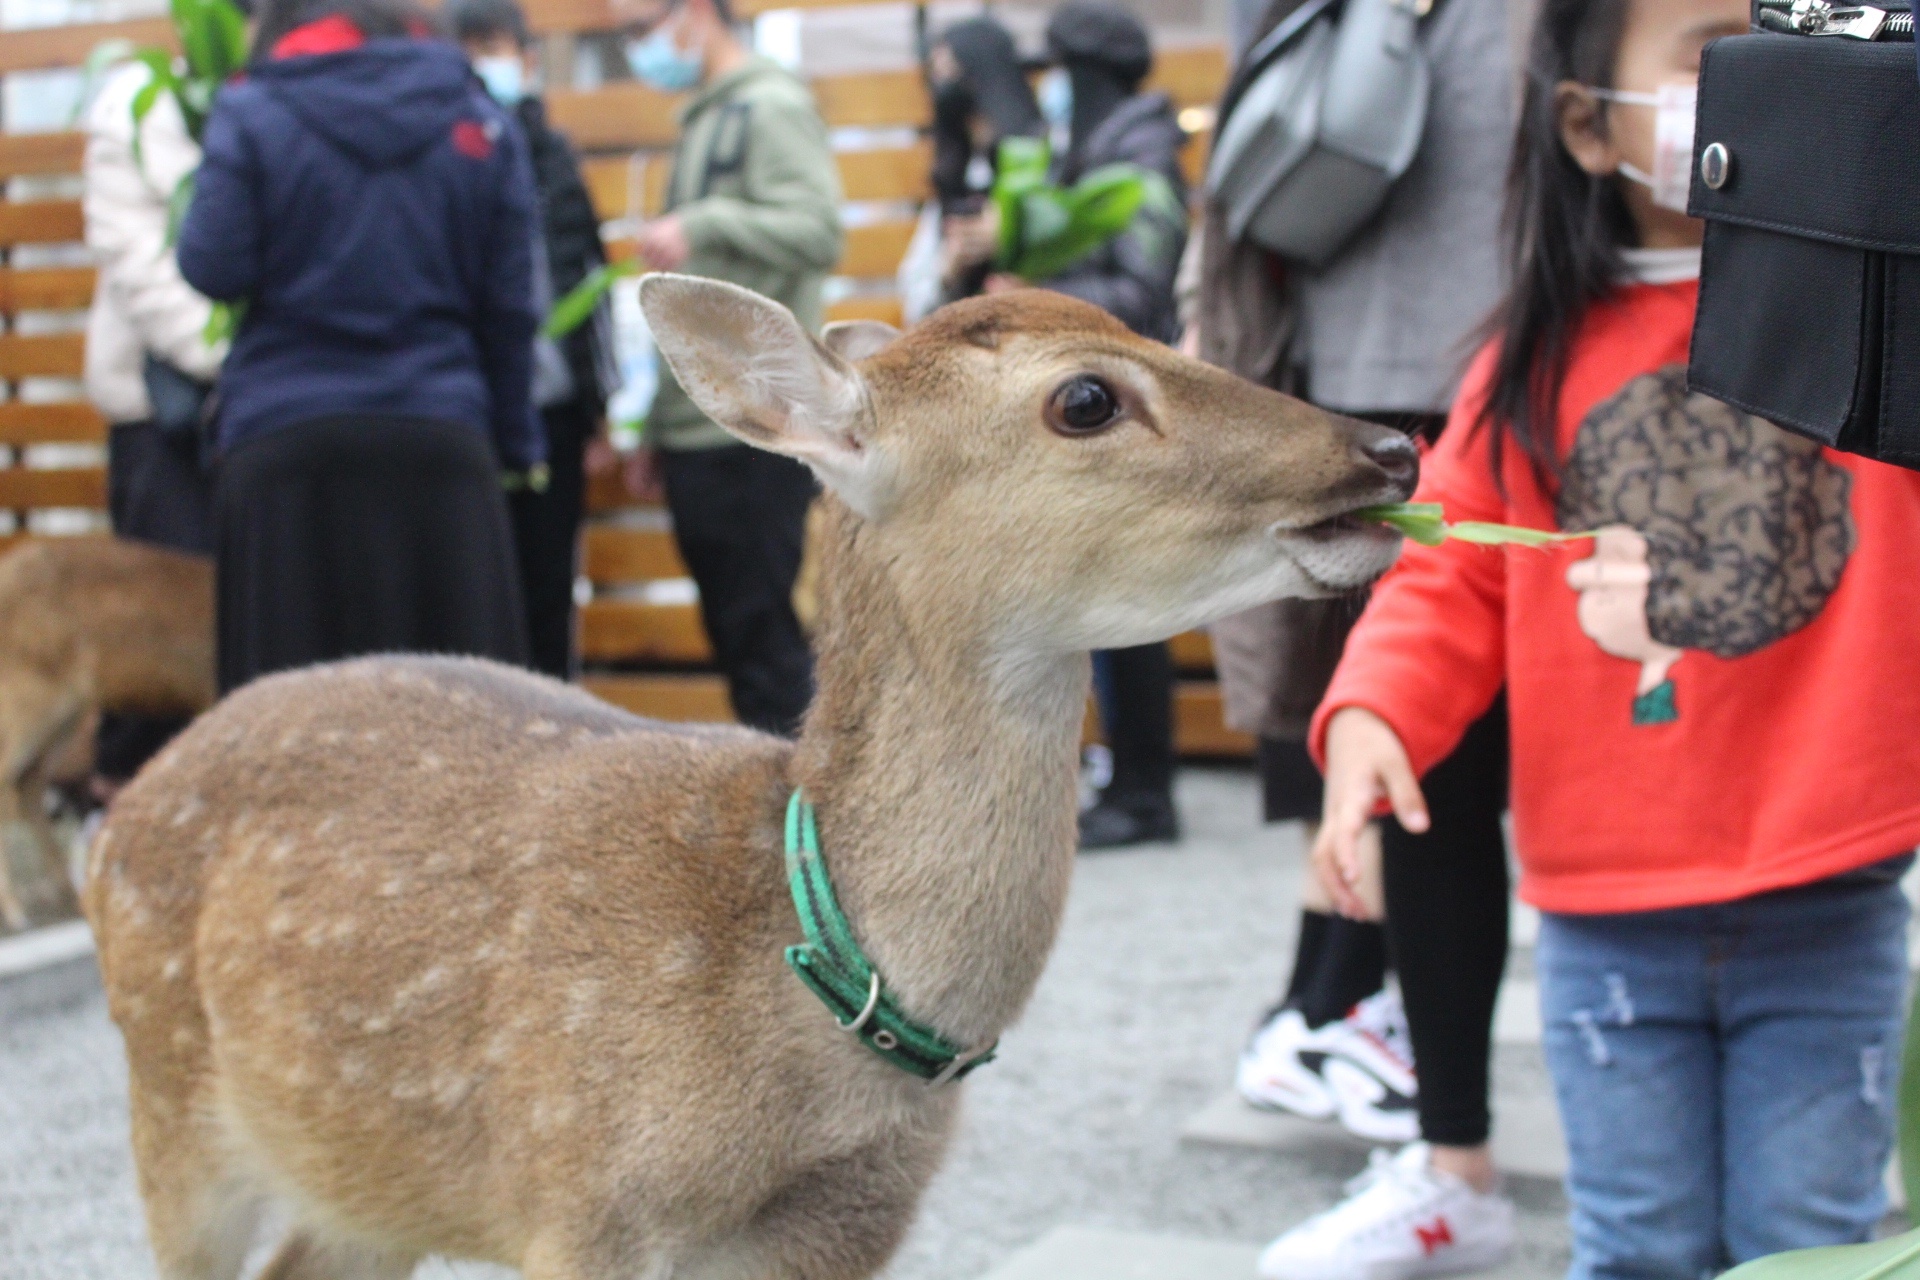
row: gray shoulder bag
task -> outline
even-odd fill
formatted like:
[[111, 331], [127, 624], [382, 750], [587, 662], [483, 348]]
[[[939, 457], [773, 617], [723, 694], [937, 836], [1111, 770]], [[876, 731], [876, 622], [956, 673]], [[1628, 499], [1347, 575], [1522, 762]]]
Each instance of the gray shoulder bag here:
[[1415, 156], [1423, 132], [1430, 93], [1430, 72], [1415, 35], [1436, 0], [1309, 0], [1251, 49], [1224, 100], [1205, 181], [1209, 196], [1223, 214], [1232, 239], [1249, 240], [1284, 257], [1312, 265], [1323, 265], [1372, 217]]

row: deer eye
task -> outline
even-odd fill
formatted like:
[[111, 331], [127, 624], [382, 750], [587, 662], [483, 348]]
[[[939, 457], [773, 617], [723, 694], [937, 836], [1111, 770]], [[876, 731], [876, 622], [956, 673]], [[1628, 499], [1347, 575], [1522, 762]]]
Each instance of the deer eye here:
[[1118, 395], [1105, 380], [1091, 375], [1080, 375], [1069, 380], [1055, 391], [1048, 402], [1046, 417], [1050, 427], [1062, 435], [1086, 435], [1098, 432], [1112, 425], [1122, 415], [1122, 406]]

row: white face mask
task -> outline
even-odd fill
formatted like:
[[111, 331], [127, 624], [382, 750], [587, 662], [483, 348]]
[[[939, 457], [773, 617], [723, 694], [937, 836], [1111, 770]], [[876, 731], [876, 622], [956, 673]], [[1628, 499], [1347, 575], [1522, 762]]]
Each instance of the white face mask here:
[[1656, 93], [1590, 89], [1594, 96], [1611, 102], [1655, 107], [1656, 113], [1653, 170], [1650, 174], [1627, 162], [1620, 162], [1619, 174], [1648, 188], [1654, 205], [1685, 213], [1690, 192], [1697, 91], [1695, 83], [1662, 85]]

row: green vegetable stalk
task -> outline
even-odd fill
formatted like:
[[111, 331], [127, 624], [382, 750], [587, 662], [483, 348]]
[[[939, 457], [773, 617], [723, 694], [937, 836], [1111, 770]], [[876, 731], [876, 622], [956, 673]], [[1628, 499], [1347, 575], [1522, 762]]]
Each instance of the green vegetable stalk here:
[[602, 299], [620, 279], [637, 274], [642, 267], [638, 259], [627, 259], [622, 261], [603, 265], [591, 272], [576, 286], [556, 302], [543, 325], [542, 334], [551, 339], [560, 339], [591, 318]]
[[1484, 522], [1446, 523], [1441, 503], [1397, 503], [1362, 508], [1354, 513], [1359, 519], [1385, 524], [1396, 529], [1411, 540], [1427, 546], [1437, 546], [1449, 539], [1484, 545], [1519, 545], [1541, 547], [1560, 542], [1590, 538], [1592, 534], [1549, 531]]

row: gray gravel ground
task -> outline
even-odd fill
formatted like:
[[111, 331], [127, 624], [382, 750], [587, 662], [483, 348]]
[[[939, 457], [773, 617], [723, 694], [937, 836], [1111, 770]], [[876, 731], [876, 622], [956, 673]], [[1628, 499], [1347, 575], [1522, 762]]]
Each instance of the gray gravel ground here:
[[[1181, 1144], [1180, 1123], [1221, 1092], [1249, 1021], [1276, 990], [1290, 957], [1302, 850], [1297, 827], [1259, 828], [1255, 786], [1244, 771], [1189, 770], [1180, 781], [1188, 838], [1178, 846], [1081, 858], [1061, 943], [1026, 1017], [1004, 1040], [999, 1061], [971, 1078], [963, 1131], [908, 1243], [888, 1273], [890, 1280], [972, 1280], [1055, 1226], [1069, 1223], [1259, 1242], [1333, 1201], [1359, 1160], [1328, 1154], [1312, 1157]], [[125, 1137], [124, 1064], [92, 968], [83, 962], [0, 984], [0, 1280], [149, 1280], [151, 1275]], [[1556, 1188], [1518, 1183], [1523, 1262], [1544, 1278], [1565, 1265], [1564, 1204]], [[457, 1269], [433, 1262], [421, 1274], [444, 1278]]]

